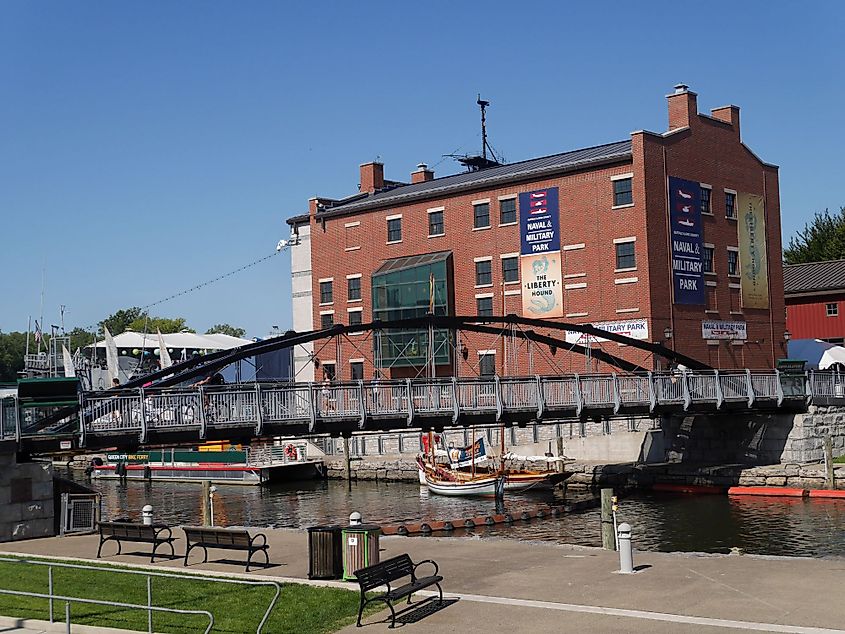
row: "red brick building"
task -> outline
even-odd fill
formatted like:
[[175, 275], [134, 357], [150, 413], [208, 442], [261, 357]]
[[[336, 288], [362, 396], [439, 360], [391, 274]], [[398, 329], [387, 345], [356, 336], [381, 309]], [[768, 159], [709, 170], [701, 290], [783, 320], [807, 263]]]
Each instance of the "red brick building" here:
[[[637, 131], [624, 141], [437, 178], [422, 164], [407, 184], [386, 180], [382, 163], [361, 164], [359, 192], [345, 199], [313, 198], [308, 213], [288, 220], [301, 239], [292, 254], [294, 328], [300, 331], [336, 323], [354, 323], [412, 315], [429, 309], [419, 296], [427, 293], [436, 270], [437, 313], [464, 315], [513, 313], [530, 317], [550, 315], [559, 322], [588, 323], [670, 346], [715, 368], [773, 368], [776, 359], [786, 356], [778, 172], [778, 167], [762, 161], [741, 142], [739, 108], [728, 105], [700, 115], [695, 94], [681, 84], [668, 97], [668, 132]], [[613, 370], [608, 366], [558, 349], [553, 357], [546, 347], [516, 354], [506, 343], [489, 336], [463, 332], [456, 348], [464, 354], [439, 359], [438, 374], [461, 373], [537, 374]], [[364, 335], [351, 336], [343, 345], [294, 353], [299, 380], [322, 377], [309, 361], [315, 356], [341, 379], [373, 375], [373, 342]], [[591, 344], [649, 368], [658, 366], [649, 353], [606, 341]], [[426, 340], [409, 338], [395, 344], [420, 356]], [[386, 376], [415, 376], [419, 369], [395, 363]]]
[[787, 326], [793, 339], [819, 339], [839, 345], [845, 344], [845, 259], [838, 260], [784, 266], [784, 287], [787, 317]]

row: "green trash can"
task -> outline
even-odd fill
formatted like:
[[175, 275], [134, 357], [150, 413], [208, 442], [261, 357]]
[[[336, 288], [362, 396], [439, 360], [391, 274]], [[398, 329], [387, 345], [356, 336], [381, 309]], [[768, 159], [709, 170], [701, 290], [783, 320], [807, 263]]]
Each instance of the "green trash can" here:
[[356, 580], [354, 572], [362, 568], [379, 563], [379, 544], [380, 526], [376, 525], [361, 524], [343, 528], [342, 533], [343, 555], [343, 581]]

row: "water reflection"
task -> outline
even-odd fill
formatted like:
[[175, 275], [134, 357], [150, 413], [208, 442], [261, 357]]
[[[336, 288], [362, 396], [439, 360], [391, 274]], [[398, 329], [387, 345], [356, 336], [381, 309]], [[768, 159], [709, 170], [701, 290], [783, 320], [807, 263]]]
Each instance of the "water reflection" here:
[[[632, 524], [636, 548], [646, 550], [712, 552], [729, 552], [733, 546], [754, 554], [817, 556], [839, 556], [845, 549], [845, 500], [703, 496], [643, 493], [621, 500], [618, 520]], [[494, 500], [432, 496], [425, 489], [410, 483], [356, 482], [351, 487], [336, 481], [308, 481], [261, 487], [220, 486], [215, 496], [215, 519], [218, 524], [263, 527], [299, 527], [346, 522], [351, 511], [360, 511], [367, 522], [390, 523], [453, 519], [495, 513]], [[151, 503], [157, 520], [175, 524], [197, 524], [201, 519], [200, 488], [197, 484], [94, 481], [94, 486], [103, 493], [104, 518], [129, 517], [139, 521], [141, 507]], [[599, 509], [595, 509], [561, 518], [475, 529], [474, 533], [518, 539], [600, 546]], [[504, 504], [509, 510], [556, 500], [549, 494], [509, 495]]]

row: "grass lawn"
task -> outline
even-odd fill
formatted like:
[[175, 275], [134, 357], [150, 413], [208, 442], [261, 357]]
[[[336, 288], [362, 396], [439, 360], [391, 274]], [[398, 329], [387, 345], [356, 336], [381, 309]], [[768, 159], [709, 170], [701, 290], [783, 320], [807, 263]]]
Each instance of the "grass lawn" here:
[[836, 463], [841, 463], [839, 464], [845, 463], [845, 456], [841, 456], [839, 457], [834, 459], [833, 462]]
[[[214, 632], [229, 632], [239, 634], [254, 632], [275, 592], [271, 586], [253, 587], [188, 579], [152, 577], [153, 606], [187, 609], [207, 610], [215, 616]], [[352, 585], [349, 590], [283, 583], [280, 597], [263, 631], [268, 634], [284, 633], [317, 634], [333, 632], [353, 622], [357, 616], [358, 594]], [[53, 568], [54, 593], [68, 596], [146, 605], [146, 576], [109, 572], [109, 566], [102, 566], [102, 571]], [[71, 621], [75, 623], [147, 631], [147, 611], [71, 603]], [[47, 566], [13, 563], [0, 558], [0, 589], [48, 593], [48, 570]], [[48, 599], [0, 595], [0, 615], [48, 620]], [[155, 632], [171, 632], [176, 634], [202, 632], [209, 621], [206, 616], [153, 613], [153, 627]], [[54, 619], [64, 621], [64, 601], [54, 601]]]

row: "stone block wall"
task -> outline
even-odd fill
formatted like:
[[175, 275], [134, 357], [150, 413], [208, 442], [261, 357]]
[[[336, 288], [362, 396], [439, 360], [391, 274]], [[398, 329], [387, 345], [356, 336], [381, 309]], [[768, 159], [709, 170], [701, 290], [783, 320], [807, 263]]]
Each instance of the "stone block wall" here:
[[38, 537], [50, 536], [54, 534], [54, 506], [52, 465], [47, 462], [33, 462], [17, 463], [15, 442], [2, 442], [0, 446], [0, 542], [5, 542]]

